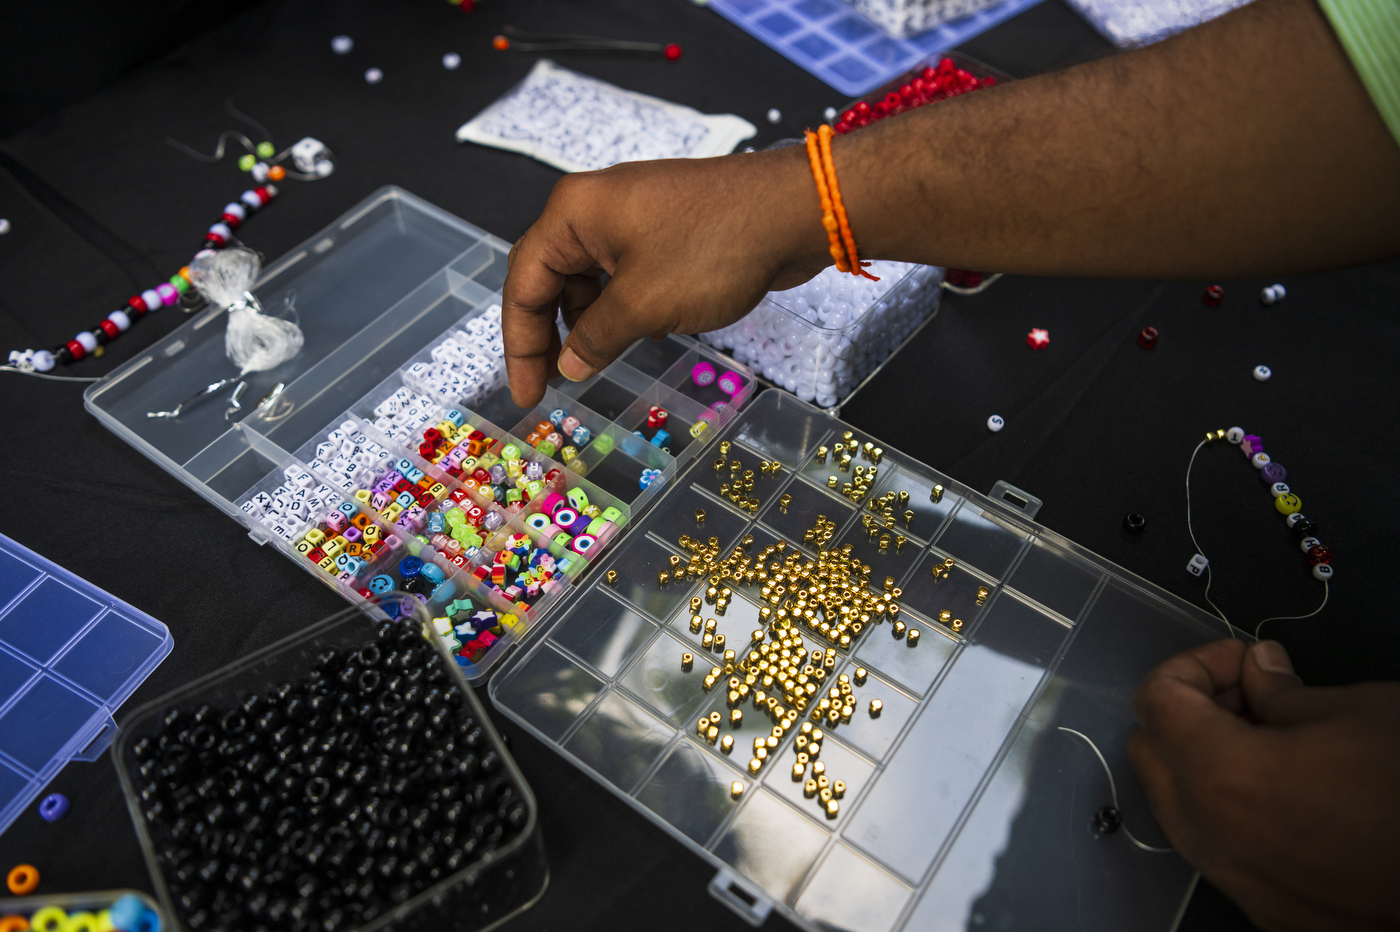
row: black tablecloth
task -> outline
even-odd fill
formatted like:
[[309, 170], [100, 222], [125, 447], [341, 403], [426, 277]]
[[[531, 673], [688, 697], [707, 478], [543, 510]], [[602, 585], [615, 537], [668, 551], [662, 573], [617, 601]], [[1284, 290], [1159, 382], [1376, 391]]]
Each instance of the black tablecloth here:
[[[710, 112], [736, 112], [759, 126], [758, 146], [813, 125], [841, 96], [711, 12], [679, 0], [491, 2], [469, 16], [437, 1], [275, 0], [255, 7], [0, 143], [0, 213], [14, 228], [0, 239], [0, 349], [54, 346], [184, 265], [222, 206], [249, 185], [231, 161], [206, 166], [163, 144], [168, 135], [208, 152], [220, 130], [242, 127], [223, 111], [225, 99], [269, 127], [279, 147], [311, 134], [334, 147], [340, 167], [328, 181], [283, 184], [284, 195], [239, 233], [266, 256], [280, 255], [383, 183], [396, 183], [509, 240], [519, 236], [542, 207], [559, 173], [521, 156], [453, 142], [452, 131], [524, 75], [535, 56], [492, 53], [488, 40], [506, 22], [528, 29], [683, 42], [686, 55], [674, 64], [560, 53], [562, 64]], [[1045, 499], [1041, 522], [1183, 597], [1200, 602], [1202, 581], [1184, 572], [1194, 549], [1185, 529], [1186, 459], [1206, 429], [1238, 424], [1263, 437], [1337, 558], [1330, 604], [1316, 619], [1276, 622], [1267, 631], [1287, 644], [1305, 681], [1326, 684], [1397, 675], [1397, 633], [1386, 613], [1384, 544], [1399, 482], [1391, 421], [1399, 393], [1393, 373], [1400, 262], [1286, 281], [1288, 299], [1270, 308], [1257, 300], [1265, 281], [1229, 282], [1220, 308], [1202, 306], [1204, 284], [1006, 278], [978, 297], [947, 297], [939, 314], [844, 410], [848, 421], [981, 490], [1002, 478]], [[0, 530], [166, 622], [176, 649], [130, 702], [144, 701], [342, 607], [341, 601], [100, 426], [81, 409], [81, 387], [0, 373], [0, 429], [7, 442]], [[704, 892], [713, 870], [563, 760], [503, 720], [498, 720], [539, 799], [553, 879], [544, 899], [512, 928], [743, 928]], [[1214, 598], [1237, 624], [1312, 611], [1323, 593], [1244, 458], [1213, 448], [1195, 466], [1195, 530], [1215, 569]], [[27, 861], [41, 868], [44, 892], [150, 886], [110, 760], [68, 766], [50, 786], [73, 799], [72, 814], [50, 825], [31, 807], [0, 839], [0, 867]], [[1107, 53], [1107, 45], [1057, 0], [1051, 0], [970, 43], [965, 51], [1019, 76]], [[183, 320], [168, 309], [65, 374], [101, 375]], [[1235, 909], [1203, 883], [1181, 924], [1186, 929], [1247, 927]], [[1131, 510], [1148, 516], [1143, 536], [1125, 535], [1120, 521]], [[1030, 327], [1048, 328], [1051, 344], [1038, 353], [1024, 345]], [[1162, 331], [1156, 350], [1139, 349], [1134, 336], [1146, 324]], [[350, 56], [331, 55], [330, 37], [344, 32], [357, 41]], [[462, 68], [447, 72], [439, 61], [448, 50], [462, 54]], [[361, 78], [371, 65], [386, 73], [378, 87]], [[1264, 384], [1250, 376], [1261, 362], [1275, 371]], [[931, 216], [929, 236], [957, 236]], [[984, 424], [994, 412], [1008, 423], [995, 435]], [[785, 116], [777, 127], [763, 117], [774, 106]]]

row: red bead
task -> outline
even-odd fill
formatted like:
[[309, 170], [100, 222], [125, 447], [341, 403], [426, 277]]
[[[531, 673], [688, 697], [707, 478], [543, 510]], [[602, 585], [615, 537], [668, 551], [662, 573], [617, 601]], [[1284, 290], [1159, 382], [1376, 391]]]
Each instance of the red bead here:
[[683, 51], [681, 45], [674, 43], [669, 43], [664, 48], [663, 53], [665, 58], [670, 61], [677, 61], [682, 55]]
[[461, 0], [460, 9], [465, 13], [470, 13], [474, 11], [475, 7], [475, 0]]
[[1159, 335], [1157, 329], [1149, 326], [1143, 329], [1138, 336], [1138, 343], [1142, 348], [1151, 349], [1157, 345]]
[[135, 295], [128, 300], [127, 305], [141, 315], [145, 314], [149, 310], [143, 298], [139, 295]]
[[355, 591], [364, 598], [372, 598], [373, 594], [371, 590], [363, 587]]
[[926, 66], [921, 73], [921, 78], [926, 82], [932, 82], [936, 80], [937, 76], [936, 70], [931, 66]]
[[1209, 307], [1216, 307], [1220, 305], [1223, 299], [1224, 293], [1223, 287], [1217, 285], [1213, 285], [1208, 287], [1202, 297], [1203, 304]]
[[435, 446], [430, 442], [425, 441], [418, 446], [418, 452], [420, 456], [426, 459], [430, 459], [435, 453]]
[[854, 109], [858, 115], [865, 116], [871, 112], [871, 108], [869, 104], [864, 101], [860, 101], [855, 104]]
[[425, 429], [423, 436], [425, 441], [436, 446], [443, 439], [440, 431], [433, 427]]
[[109, 339], [113, 339], [117, 337], [121, 331], [113, 321], [105, 319], [99, 325], [100, 329], [107, 335]]
[[1325, 563], [1330, 564], [1332, 557], [1332, 551], [1327, 547], [1322, 545], [1318, 545], [1311, 548], [1308, 552], [1308, 560], [1311, 565], [1317, 565], [1321, 563]]
[[1037, 351], [1049, 345], [1050, 340], [1048, 331], [1040, 328], [1033, 328], [1029, 333], [1026, 340], [1028, 346]]
[[224, 213], [221, 218], [222, 222], [227, 225], [230, 229], [236, 230], [242, 221], [235, 215], [230, 213]]
[[214, 246], [216, 248], [220, 248], [226, 245], [226, 240], [221, 234], [211, 231], [206, 234], [205, 244]]
[[264, 206], [272, 201], [273, 196], [269, 188], [263, 187], [254, 188], [254, 193]]
[[83, 346], [75, 340], [70, 340], [65, 345], [71, 355], [74, 362], [84, 358], [87, 354]]

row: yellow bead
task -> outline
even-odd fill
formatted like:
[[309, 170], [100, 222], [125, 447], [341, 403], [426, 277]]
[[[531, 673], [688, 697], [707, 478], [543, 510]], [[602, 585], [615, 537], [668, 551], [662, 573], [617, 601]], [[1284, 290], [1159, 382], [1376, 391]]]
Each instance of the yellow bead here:
[[1273, 499], [1276, 508], [1281, 514], [1288, 515], [1300, 511], [1301, 507], [1301, 501], [1295, 494], [1289, 493]]

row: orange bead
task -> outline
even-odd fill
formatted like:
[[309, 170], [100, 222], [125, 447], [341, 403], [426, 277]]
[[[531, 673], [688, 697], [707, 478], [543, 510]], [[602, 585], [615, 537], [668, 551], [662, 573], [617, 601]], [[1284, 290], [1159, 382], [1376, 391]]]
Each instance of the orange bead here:
[[276, 182], [284, 180], [286, 176], [286, 171], [284, 167], [279, 165], [274, 165], [269, 169], [268, 176], [269, 180]]
[[492, 41], [492, 45], [494, 49], [501, 51], [507, 50], [510, 46], [509, 40], [503, 35], [497, 35]]
[[188, 281], [192, 283], [190, 278], [188, 265], [180, 268], [177, 274], [181, 277]]

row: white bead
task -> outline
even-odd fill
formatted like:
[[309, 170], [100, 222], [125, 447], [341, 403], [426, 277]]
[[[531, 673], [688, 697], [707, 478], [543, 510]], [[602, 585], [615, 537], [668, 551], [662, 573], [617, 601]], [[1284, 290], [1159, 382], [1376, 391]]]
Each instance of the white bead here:
[[1252, 456], [1250, 462], [1257, 469], [1261, 469], [1272, 460], [1267, 453], [1261, 452]]
[[461, 59], [460, 55], [454, 52], [445, 53], [442, 59], [443, 66], [448, 70], [455, 70], [461, 65]]
[[769, 123], [775, 125], [782, 121], [782, 112], [776, 108], [772, 108], [767, 111], [766, 117]]
[[372, 85], [378, 84], [382, 81], [384, 76], [382, 70], [375, 67], [366, 70], [364, 74], [364, 78], [366, 82]]
[[79, 333], [74, 339], [80, 344], [87, 353], [93, 353], [98, 344], [96, 339], [91, 332], [84, 331]]
[[1306, 519], [1301, 512], [1296, 512], [1287, 516], [1287, 524], [1290, 529], [1294, 527], [1298, 523]]
[[223, 207], [223, 213], [233, 216], [240, 221], [246, 219], [247, 213], [243, 205], [236, 202], [231, 202]]
[[142, 293], [141, 297], [147, 307], [148, 311], [153, 312], [165, 306], [157, 290], [151, 289]]
[[0, 218], [0, 235], [8, 234], [12, 227], [11, 222], [5, 218]]
[[44, 350], [40, 350], [34, 352], [30, 361], [36, 370], [42, 372], [47, 372], [53, 369], [55, 365], [55, 360], [51, 352]]
[[1232, 427], [1227, 430], [1226, 438], [1230, 444], [1236, 445], [1240, 444], [1243, 440], [1245, 433], [1243, 429], [1239, 427]]
[[1331, 579], [1334, 572], [1330, 564], [1324, 563], [1320, 563], [1312, 566], [1312, 574], [1317, 580], [1327, 581]]
[[250, 172], [255, 181], [261, 183], [267, 180], [269, 172], [269, 166], [264, 162], [261, 161], [254, 164]]
[[254, 191], [249, 190], [244, 192], [240, 197], [241, 202], [252, 210], [258, 210], [263, 204]]
[[1198, 553], [1192, 557], [1185, 569], [1194, 576], [1201, 576], [1209, 564], [1209, 560], [1202, 555]]
[[1262, 382], [1267, 380], [1271, 377], [1272, 373], [1270, 368], [1263, 365], [1259, 365], [1254, 368], [1253, 375], [1255, 379]]
[[334, 53], [340, 55], [348, 54], [353, 48], [354, 42], [352, 38], [346, 35], [338, 35], [333, 38], [331, 42], [331, 46]]
[[1005, 425], [1004, 419], [999, 415], [991, 415], [987, 421], [987, 428], [993, 432], [999, 432]]
[[1270, 491], [1273, 497], [1277, 498], [1289, 494], [1290, 490], [1288, 484], [1281, 482], [1273, 484], [1270, 488]]
[[1275, 283], [1272, 287], [1275, 293], [1275, 297], [1276, 301], [1282, 301], [1286, 296], [1286, 289], [1284, 285]]
[[1260, 298], [1261, 302], [1266, 306], [1273, 305], [1277, 299], [1276, 292], [1272, 286], [1267, 286], [1261, 291]]
[[213, 224], [209, 229], [208, 232], [222, 237], [226, 242], [232, 239], [233, 235], [231, 229], [226, 225], [221, 222]]
[[119, 331], [124, 332], [130, 327], [131, 323], [130, 317], [123, 310], [117, 310], [110, 313], [107, 319], [111, 321], [118, 327]]
[[1304, 554], [1308, 553], [1313, 547], [1321, 545], [1321, 541], [1315, 537], [1306, 537], [1300, 543], [1300, 549]]

